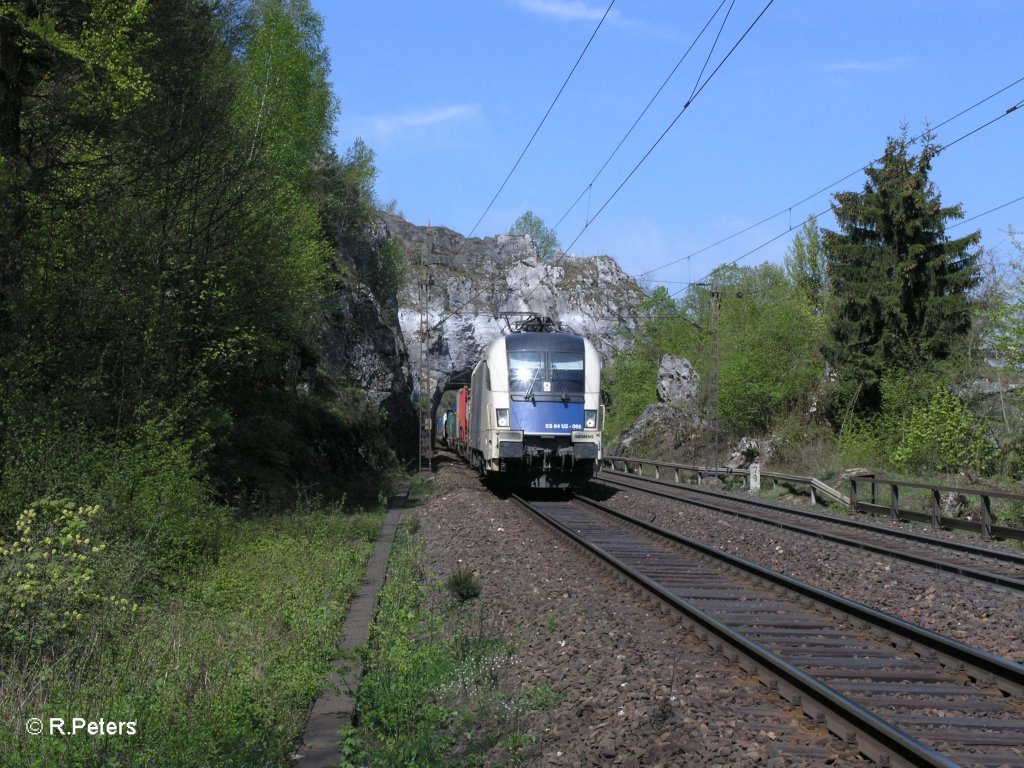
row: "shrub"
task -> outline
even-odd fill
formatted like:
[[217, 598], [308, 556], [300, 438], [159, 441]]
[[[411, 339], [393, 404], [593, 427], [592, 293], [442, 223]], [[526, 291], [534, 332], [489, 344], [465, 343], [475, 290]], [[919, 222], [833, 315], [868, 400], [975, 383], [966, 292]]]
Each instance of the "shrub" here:
[[901, 441], [893, 454], [893, 464], [902, 469], [953, 471], [966, 468], [985, 473], [991, 463], [994, 451], [991, 443], [978, 428], [973, 425], [970, 415], [961, 400], [941, 386], [934, 391], [926, 405], [917, 407], [912, 410]]
[[103, 510], [97, 517], [98, 530], [117, 552], [117, 566], [128, 583], [126, 587], [140, 596], [174, 586], [200, 565], [216, 558], [228, 517], [227, 510], [213, 503], [209, 487], [202, 477], [192, 444], [176, 435], [168, 421], [152, 421], [140, 427], [135, 442], [117, 444], [102, 450], [100, 462], [103, 471], [96, 494], [103, 502]]
[[94, 559], [105, 547], [90, 535], [99, 508], [76, 506], [72, 501], [43, 499], [33, 504], [21, 514], [15, 526], [17, 538], [10, 543], [0, 542], [0, 645], [10, 647], [23, 644], [52, 646], [70, 635], [91, 606], [104, 602], [126, 611], [129, 606], [127, 599], [101, 594], [94, 581]]

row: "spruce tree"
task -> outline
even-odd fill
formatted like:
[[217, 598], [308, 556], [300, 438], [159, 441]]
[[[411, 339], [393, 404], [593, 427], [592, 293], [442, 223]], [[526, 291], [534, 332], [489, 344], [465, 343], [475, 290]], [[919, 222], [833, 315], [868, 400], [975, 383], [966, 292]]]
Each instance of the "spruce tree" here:
[[947, 358], [970, 327], [969, 291], [977, 282], [979, 253], [970, 249], [980, 241], [980, 230], [953, 240], [946, 236], [947, 221], [963, 219], [962, 205], [944, 206], [929, 177], [932, 161], [941, 149], [927, 138], [919, 156], [913, 156], [905, 131], [898, 139], [890, 138], [881, 161], [866, 170], [867, 179], [862, 192], [836, 193], [833, 210], [841, 232], [824, 231], [831, 291], [828, 315], [830, 335], [823, 351], [839, 375], [836, 408], [873, 411], [879, 408], [881, 373], [890, 368], [913, 368]]

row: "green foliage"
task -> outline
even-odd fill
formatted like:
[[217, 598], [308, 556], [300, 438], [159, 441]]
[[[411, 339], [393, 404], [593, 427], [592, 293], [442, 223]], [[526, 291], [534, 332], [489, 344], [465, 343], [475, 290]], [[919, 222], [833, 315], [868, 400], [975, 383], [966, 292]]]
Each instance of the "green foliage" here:
[[[893, 367], [908, 368], [947, 358], [970, 328], [969, 290], [976, 284], [978, 254], [968, 250], [980, 240], [980, 231], [952, 240], [945, 237], [946, 222], [964, 217], [960, 205], [944, 207], [929, 178], [931, 163], [940, 148], [927, 142], [918, 157], [910, 154], [910, 144], [905, 135], [889, 141], [880, 165], [869, 167], [863, 193], [846, 192], [835, 195], [835, 213], [841, 232], [824, 231], [831, 295], [828, 314], [830, 335], [824, 351], [840, 375], [840, 390], [853, 397], [856, 411], [877, 412], [881, 401], [880, 381], [884, 371]], [[832, 412], [835, 421], [842, 415]]]
[[[335, 510], [237, 523], [217, 565], [197, 574], [188, 587], [155, 607], [108, 617], [77, 645], [56, 657], [5, 656], [2, 661], [0, 753], [11, 768], [35, 766], [158, 765], [170, 768], [201, 765], [240, 766], [285, 764], [303, 730], [310, 703], [319, 695], [337, 651], [337, 628], [359, 586], [381, 521], [380, 514], [348, 514]], [[44, 738], [25, 735], [23, 717], [50, 712], [137, 722], [137, 735], [129, 738]]]
[[554, 704], [559, 696], [546, 688], [522, 691], [503, 685], [510, 648], [499, 639], [481, 634], [482, 617], [466, 614], [467, 604], [437, 606], [436, 584], [431, 586], [420, 564], [423, 544], [403, 525], [392, 549], [387, 581], [380, 594], [379, 605], [364, 654], [364, 674], [358, 693], [359, 725], [344, 732], [342, 743], [346, 766], [407, 766], [419, 768], [480, 764], [486, 751], [501, 744], [513, 762], [533, 738], [519, 727], [519, 715]]
[[379, 489], [388, 487], [390, 475], [397, 469], [395, 457], [388, 444], [383, 414], [366, 400], [362, 392], [353, 387], [335, 391], [330, 399], [317, 395], [303, 398], [269, 393], [259, 405], [239, 414], [233, 422], [229, 433], [213, 451], [210, 462], [216, 476], [220, 478], [220, 491], [228, 499], [248, 512], [286, 508], [293, 503], [298, 492], [335, 500], [345, 494], [360, 504], [375, 499]]
[[613, 351], [612, 364], [603, 371], [602, 385], [606, 392], [608, 401], [604, 431], [605, 436], [610, 439], [634, 422], [648, 404], [656, 401], [657, 374], [660, 357], [655, 346], [635, 344], [624, 350]]
[[51, 651], [71, 634], [83, 619], [83, 613], [101, 602], [108, 602], [122, 610], [129, 609], [128, 600], [100, 592], [94, 580], [94, 561], [106, 546], [95, 539], [93, 519], [97, 516], [98, 507], [77, 507], [72, 501], [47, 499], [36, 502], [23, 512], [16, 523], [14, 538], [9, 544], [0, 539], [0, 648], [11, 649], [26, 645], [34, 647], [48, 646]]
[[388, 580], [381, 592], [364, 659], [364, 673], [358, 694], [360, 728], [344, 735], [343, 746], [348, 764], [384, 766], [445, 766], [445, 754], [452, 740], [441, 731], [449, 713], [434, 701], [432, 694], [441, 685], [451, 661], [444, 645], [437, 637], [438, 628], [425, 610], [426, 592], [418, 577], [422, 545], [401, 530], [392, 550]]
[[380, 207], [373, 188], [377, 173], [373, 151], [358, 138], [341, 159], [331, 151], [322, 156], [318, 181], [321, 215], [328, 238], [343, 257], [354, 264], [360, 281], [368, 286], [384, 311], [396, 315], [398, 308], [398, 295], [405, 283], [405, 267], [406, 257], [398, 240], [382, 235], [378, 223]]
[[736, 432], [767, 431], [775, 418], [799, 405], [810, 403], [811, 394], [824, 368], [819, 349], [823, 334], [823, 324], [801, 291], [793, 286], [778, 266], [765, 264], [751, 269], [725, 269], [716, 271], [712, 278], [723, 295], [720, 317], [720, 401], [722, 423]]
[[464, 602], [479, 597], [482, 591], [482, 585], [471, 570], [467, 568], [460, 568], [450, 575], [445, 584], [450, 593], [460, 602]]
[[[699, 329], [692, 318], [695, 313], [686, 303], [686, 299], [678, 303], [671, 298], [664, 287], [659, 287], [640, 305], [640, 315], [647, 318], [632, 335], [632, 342], [627, 348], [612, 351], [612, 364], [603, 371], [602, 384], [607, 396], [607, 413], [604, 431], [607, 438], [613, 438], [637, 418], [648, 404], [656, 401], [657, 375], [662, 355], [667, 352], [685, 355], [701, 348], [702, 340]], [[698, 365], [696, 357], [690, 357], [691, 363]]]
[[262, 157], [268, 166], [284, 183], [302, 188], [314, 170], [312, 160], [327, 148], [338, 106], [329, 86], [329, 56], [323, 42], [322, 22], [307, 0], [252, 0], [247, 6], [247, 17], [241, 29], [248, 34], [243, 38], [237, 96], [234, 105], [235, 115], [247, 144], [249, 158]]
[[915, 407], [911, 412], [902, 438], [892, 457], [895, 465], [902, 469], [951, 472], [966, 470], [984, 473], [992, 463], [994, 447], [981, 431], [973, 425], [971, 417], [961, 400], [943, 387], [938, 387], [925, 405]]
[[898, 370], [884, 375], [881, 382], [882, 399], [880, 412], [869, 417], [853, 417], [845, 421], [838, 437], [841, 458], [849, 466], [864, 466], [879, 469], [890, 468], [921, 473], [969, 471], [986, 473], [993, 465], [995, 454], [993, 443], [976, 423], [963, 402], [950, 392], [948, 384], [938, 373], [926, 370]]
[[[819, 350], [823, 335], [823, 320], [815, 314], [805, 295], [790, 282], [781, 268], [769, 263], [754, 267], [730, 267], [717, 270], [710, 279], [722, 296], [719, 313], [719, 400], [722, 425], [732, 432], [766, 431], [777, 417], [799, 404], [810, 402], [812, 392], [824, 366]], [[658, 369], [662, 355], [668, 352], [689, 359], [706, 387], [709, 360], [707, 335], [709, 306], [706, 287], [694, 286], [676, 303], [660, 288], [644, 308], [651, 317], [636, 334], [631, 349], [616, 354], [604, 380], [613, 398], [607, 421], [613, 434], [638, 416], [645, 405], [654, 402]]]
[[829, 292], [827, 255], [824, 249], [816, 217], [812, 213], [795, 237], [793, 243], [787, 251], [784, 258], [786, 273], [791, 281], [804, 295], [816, 315], [822, 315], [828, 303]]
[[122, 588], [141, 598], [178, 585], [197, 569], [217, 557], [228, 522], [228, 510], [215, 504], [196, 457], [196, 446], [181, 437], [173, 421], [153, 420], [141, 426], [130, 441], [99, 448], [95, 456], [96, 496], [103, 501], [103, 509], [97, 519], [97, 528], [112, 548], [105, 566], [123, 584]]
[[999, 361], [1018, 370], [1024, 369], [1024, 261], [1024, 245], [1018, 233], [1011, 227], [1008, 233], [1019, 258], [1009, 260], [1008, 268], [1009, 274], [1005, 284], [998, 287], [997, 294], [988, 309], [989, 330], [988, 341], [992, 352]]
[[554, 230], [546, 225], [543, 220], [530, 211], [525, 211], [513, 224], [508, 231], [508, 235], [523, 236], [529, 235], [539, 254], [541, 260], [552, 260], [561, 247]]

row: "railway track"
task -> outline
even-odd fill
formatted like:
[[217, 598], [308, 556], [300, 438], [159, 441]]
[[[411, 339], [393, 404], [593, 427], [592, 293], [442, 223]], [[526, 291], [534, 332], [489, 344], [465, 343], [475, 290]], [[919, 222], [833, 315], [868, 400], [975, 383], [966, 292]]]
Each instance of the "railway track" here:
[[941, 636], [618, 512], [585, 498], [567, 502], [531, 502], [515, 497], [524, 506], [640, 587], [680, 613], [689, 628], [832, 731], [883, 766], [999, 766], [1024, 764], [1024, 667]]
[[596, 479], [598, 483], [652, 494], [832, 542], [969, 578], [1017, 592], [1024, 592], [1024, 556], [983, 547], [960, 541], [938, 538], [850, 519], [844, 519], [761, 500], [742, 498], [730, 493], [690, 488], [682, 488], [677, 485], [649, 479], [637, 480], [617, 471], [602, 471]]

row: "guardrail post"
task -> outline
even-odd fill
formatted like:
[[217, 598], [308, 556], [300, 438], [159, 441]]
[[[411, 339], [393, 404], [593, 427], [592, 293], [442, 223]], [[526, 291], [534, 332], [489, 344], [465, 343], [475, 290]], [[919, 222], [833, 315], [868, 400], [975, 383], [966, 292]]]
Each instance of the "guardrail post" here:
[[809, 487], [812, 506], [817, 504], [816, 492], [815, 488], [812, 483]]
[[855, 477], [850, 477], [850, 484], [851, 488], [850, 495], [850, 509], [851, 513], [859, 512], [857, 497], [857, 483]]
[[656, 480], [660, 480], [660, 465], [656, 464], [654, 464], [654, 476]]
[[940, 526], [940, 520], [939, 522], [941, 501], [939, 491], [935, 489], [932, 489], [932, 496], [931, 515], [933, 528], [938, 529]]
[[894, 483], [890, 483], [890, 516], [893, 521], [899, 521], [899, 487]]
[[992, 538], [991, 527], [993, 520], [992, 521], [991, 502], [991, 497], [987, 495], [981, 495], [982, 505], [982, 512], [981, 523], [982, 531], [987, 538]]
[[680, 477], [679, 468], [675, 466], [674, 471], [674, 481], [676, 485], [680, 484]]

